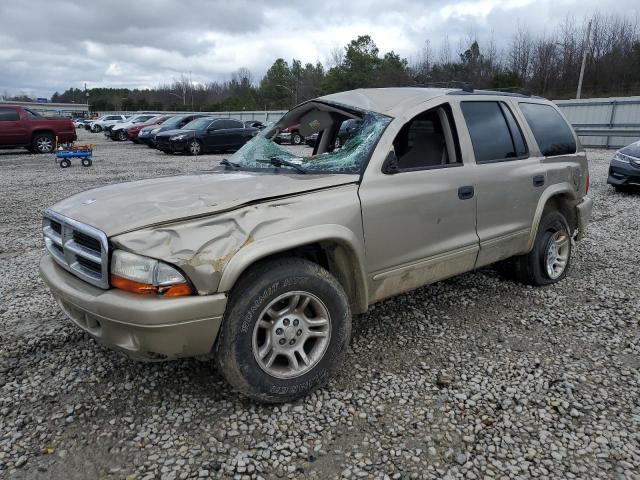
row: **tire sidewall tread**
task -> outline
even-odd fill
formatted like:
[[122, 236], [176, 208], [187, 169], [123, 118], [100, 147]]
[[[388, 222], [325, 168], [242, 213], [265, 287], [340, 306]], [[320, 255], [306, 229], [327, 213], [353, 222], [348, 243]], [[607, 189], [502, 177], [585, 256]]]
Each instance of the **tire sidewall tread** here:
[[[217, 363], [222, 373], [233, 387], [250, 398], [266, 402], [285, 402], [303, 396], [327, 382], [344, 358], [351, 335], [351, 315], [348, 298], [338, 281], [327, 270], [312, 262], [301, 259], [284, 259], [266, 262], [252, 269], [238, 283], [231, 292], [230, 300], [215, 350]], [[331, 337], [324, 357], [309, 372], [292, 379], [281, 379], [270, 376], [260, 368], [253, 355], [252, 344], [253, 329], [259, 315], [269, 302], [285, 292], [297, 289], [305, 290], [319, 297], [325, 304], [331, 316]]]
[[[571, 266], [572, 250], [571, 230], [566, 219], [563, 214], [556, 210], [550, 210], [544, 211], [537, 230], [533, 248], [529, 253], [521, 256], [515, 257], [511, 264], [513, 268], [513, 273], [516, 280], [527, 285], [540, 286], [549, 285], [560, 281], [565, 278]], [[567, 260], [567, 264], [563, 272], [559, 277], [552, 279], [546, 275], [543, 262], [545, 253], [544, 249], [547, 243], [550, 230], [558, 231], [560, 229], [564, 229], [569, 237], [569, 252]]]

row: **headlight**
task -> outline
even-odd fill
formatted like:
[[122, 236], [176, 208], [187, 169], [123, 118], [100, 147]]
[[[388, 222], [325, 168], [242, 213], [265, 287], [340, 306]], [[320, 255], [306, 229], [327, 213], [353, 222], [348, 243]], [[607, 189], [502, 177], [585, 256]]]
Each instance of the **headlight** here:
[[178, 134], [180, 135], [175, 135], [170, 138], [170, 140], [183, 140], [187, 138], [187, 135], [185, 134]]
[[619, 152], [616, 152], [613, 158], [614, 159], [621, 162], [626, 163], [630, 163], [630, 158], [627, 156]]
[[172, 266], [154, 259], [127, 252], [122, 250], [115, 250], [112, 255], [111, 270], [111, 284], [116, 288], [140, 294], [156, 294], [167, 297], [183, 296], [193, 294], [193, 290], [182, 273]]

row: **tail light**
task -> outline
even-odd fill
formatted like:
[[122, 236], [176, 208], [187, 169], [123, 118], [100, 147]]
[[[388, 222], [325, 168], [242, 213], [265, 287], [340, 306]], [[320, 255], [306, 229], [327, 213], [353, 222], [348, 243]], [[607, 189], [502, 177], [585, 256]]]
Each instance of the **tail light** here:
[[588, 172], [586, 179], [586, 189], [585, 194], [588, 194], [590, 187], [590, 175]]

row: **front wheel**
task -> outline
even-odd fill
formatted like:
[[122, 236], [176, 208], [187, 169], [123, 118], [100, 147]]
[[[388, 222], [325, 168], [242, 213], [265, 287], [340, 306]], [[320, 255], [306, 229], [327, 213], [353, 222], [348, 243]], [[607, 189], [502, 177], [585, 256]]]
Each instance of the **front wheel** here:
[[572, 250], [571, 230], [566, 219], [563, 214], [555, 210], [549, 210], [544, 212], [539, 225], [532, 251], [527, 254], [513, 258], [507, 266], [517, 281], [526, 284], [537, 286], [553, 284], [563, 279], [566, 275], [570, 265]]
[[99, 125], [94, 125], [92, 128], [92, 132], [97, 133], [101, 132], [102, 131], [102, 127]]
[[195, 139], [191, 139], [187, 145], [187, 152], [191, 155], [200, 155], [202, 152], [202, 147], [201, 142]]
[[126, 132], [123, 130], [119, 130], [117, 134], [117, 138], [119, 141], [123, 141], [127, 140], [128, 137]]
[[219, 338], [216, 345], [216, 359], [222, 373], [232, 386], [250, 398], [268, 402], [286, 402], [306, 395], [326, 382], [340, 365], [346, 352], [351, 332], [351, 315], [348, 298], [339, 282], [324, 268], [307, 260], [291, 258], [264, 262], [246, 273], [232, 291]]
[[303, 140], [303, 138], [299, 133], [295, 132], [296, 133], [293, 133], [291, 137], [291, 141], [293, 145], [298, 145], [302, 144]]

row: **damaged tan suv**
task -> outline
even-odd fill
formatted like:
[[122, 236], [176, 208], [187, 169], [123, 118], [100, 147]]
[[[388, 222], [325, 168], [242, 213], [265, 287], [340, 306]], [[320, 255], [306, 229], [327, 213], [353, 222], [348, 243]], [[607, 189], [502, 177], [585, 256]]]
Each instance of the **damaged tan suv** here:
[[[43, 225], [46, 253], [40, 263], [40, 273], [67, 316], [96, 340], [135, 359], [156, 360], [213, 355], [222, 374], [242, 393], [263, 401], [286, 401], [302, 396], [326, 382], [342, 361], [350, 339], [352, 314], [364, 313], [373, 302], [499, 261], [515, 280], [534, 285], [550, 285], [566, 276], [575, 240], [583, 236], [591, 213], [586, 156], [570, 126], [552, 102], [524, 95], [449, 89], [391, 88], [358, 90], [329, 95], [300, 104], [209, 173], [159, 178], [113, 185], [72, 196], [45, 210]], [[318, 134], [314, 148], [302, 156], [295, 154], [307, 147], [281, 147], [273, 141], [282, 130], [296, 123], [304, 136]], [[334, 142], [343, 121], [358, 120], [357, 130], [340, 147]]]

